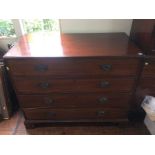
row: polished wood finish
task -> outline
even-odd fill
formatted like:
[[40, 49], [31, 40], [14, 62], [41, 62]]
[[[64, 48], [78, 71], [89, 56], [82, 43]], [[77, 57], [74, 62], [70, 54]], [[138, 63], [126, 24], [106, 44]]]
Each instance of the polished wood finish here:
[[26, 117], [26, 119], [31, 120], [67, 120], [81, 120], [79, 119], [85, 120], [92, 119], [90, 120], [101, 119], [122, 119], [127, 118], [127, 110], [121, 109], [122, 110], [118, 109], [113, 110], [113, 109], [98, 108], [86, 109], [82, 108], [70, 109], [53, 109], [55, 108], [49, 109], [51, 108], [46, 109], [42, 108], [43, 109], [24, 109], [24, 113]]
[[108, 33], [106, 34], [62, 34], [61, 37], [55, 34], [53, 35], [29, 35], [23, 36], [11, 50], [5, 55], [4, 60], [15, 89], [20, 105], [23, 110], [26, 119], [25, 124], [29, 125], [35, 123], [58, 122], [88, 122], [121, 121], [128, 120], [128, 114], [132, 107], [131, 104], [131, 100], [134, 93], [141, 66], [142, 53], [139, 53], [140, 51], [129, 39], [124, 33]]
[[16, 89], [17, 93], [22, 94], [38, 94], [57, 93], [80, 93], [103, 92], [101, 93], [110, 92], [116, 92], [114, 91], [123, 92], [131, 92], [133, 88], [134, 84], [134, 79], [132, 78], [112, 78], [92, 79], [64, 79], [59, 80], [41, 79], [24, 79], [24, 81], [23, 83], [23, 79], [17, 78], [13, 80], [17, 88]]
[[140, 50], [131, 42], [129, 40], [128, 36], [124, 33], [85, 33], [68, 34], [50, 33], [36, 33], [27, 35], [21, 37], [19, 41], [16, 44], [5, 56], [5, 57], [10, 58], [23, 58], [30, 57], [28, 58], [37, 57], [88, 57], [115, 56], [123, 56], [128, 57], [133, 56], [137, 56]]
[[140, 83], [141, 88], [144, 89], [149, 89], [151, 92], [151, 89], [154, 93], [155, 91], [155, 87], [154, 82], [155, 78], [141, 78]]
[[150, 55], [150, 56], [145, 57], [144, 62], [143, 69], [141, 75], [138, 91], [140, 91], [139, 95], [143, 97], [141, 98], [144, 98], [146, 94], [147, 95], [155, 96], [155, 87], [154, 83], [155, 77], [155, 57]]
[[107, 107], [116, 108], [125, 108], [129, 106], [129, 99], [131, 98], [131, 94], [125, 93], [117, 93], [113, 94], [107, 93], [88, 93], [86, 94], [58, 94], [40, 95], [19, 95], [18, 97], [19, 101], [23, 108], [49, 108], [47, 107], [56, 108], [60, 108], [79, 107], [98, 107], [109, 108]]
[[[155, 59], [152, 57], [151, 56], [144, 58], [143, 65], [143, 66], [139, 79], [139, 80], [136, 91], [135, 95], [135, 99], [136, 105], [139, 105], [140, 106], [146, 95], [151, 96], [155, 96], [155, 87], [154, 83], [155, 77], [154, 70], [155, 72], [155, 64], [154, 66]], [[143, 111], [143, 115], [145, 116], [145, 112], [142, 110]]]
[[144, 53], [145, 51], [145, 54], [155, 54], [155, 19], [134, 19], [132, 25], [131, 32], [130, 36], [131, 38]]
[[[44, 59], [40, 58], [18, 59], [18, 62], [16, 59], [12, 59], [7, 62], [7, 66], [9, 66], [10, 71], [12, 75], [19, 76], [45, 76], [60, 77], [64, 76], [75, 77], [83, 77], [81, 76], [87, 77], [85, 76], [92, 77], [115, 76], [134, 76], [137, 72], [139, 65], [139, 61], [137, 61], [137, 58], [116, 58], [118, 59], [112, 58], [103, 57], [95, 58], [64, 58], [60, 57], [62, 58], [48, 58]], [[92, 66], [92, 62], [93, 60], [93, 64]]]
[[155, 58], [153, 57], [147, 57], [146, 59], [145, 57], [143, 71], [142, 70], [142, 75], [143, 79], [145, 77], [155, 77], [155, 73], [154, 75], [155, 71]]

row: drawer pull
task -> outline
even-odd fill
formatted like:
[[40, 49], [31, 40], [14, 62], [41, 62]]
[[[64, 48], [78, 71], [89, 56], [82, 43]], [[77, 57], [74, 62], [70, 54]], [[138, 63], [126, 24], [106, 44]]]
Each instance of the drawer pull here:
[[48, 88], [49, 87], [49, 83], [47, 82], [41, 82], [40, 84], [39, 82], [39, 87], [43, 88], [44, 89]]
[[36, 71], [43, 72], [48, 70], [48, 66], [43, 64], [38, 64], [40, 65], [36, 65], [35, 68]]
[[10, 68], [6, 66], [6, 70], [8, 70], [9, 72]]
[[100, 103], [106, 103], [108, 100], [109, 99], [105, 97], [101, 97], [99, 100]]
[[44, 102], [49, 105], [53, 104], [54, 101], [50, 98], [44, 98]]
[[104, 81], [102, 82], [101, 83], [101, 87], [104, 88], [109, 86], [110, 85], [108, 81]]
[[97, 111], [97, 116], [101, 116], [105, 115], [105, 111]]
[[145, 62], [145, 66], [148, 66], [150, 64], [147, 62]]
[[103, 64], [102, 66], [101, 64], [101, 69], [103, 69], [105, 71], [110, 71], [112, 69], [112, 65], [108, 64]]

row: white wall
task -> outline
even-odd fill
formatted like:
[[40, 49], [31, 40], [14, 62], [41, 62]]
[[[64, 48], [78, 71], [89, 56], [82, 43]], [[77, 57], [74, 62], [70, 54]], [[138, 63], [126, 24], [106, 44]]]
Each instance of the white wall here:
[[132, 23], [132, 19], [61, 19], [60, 21], [61, 31], [65, 33], [77, 33], [75, 32], [79, 33], [100, 32], [106, 33], [107, 32], [124, 32], [129, 35], [130, 33]]

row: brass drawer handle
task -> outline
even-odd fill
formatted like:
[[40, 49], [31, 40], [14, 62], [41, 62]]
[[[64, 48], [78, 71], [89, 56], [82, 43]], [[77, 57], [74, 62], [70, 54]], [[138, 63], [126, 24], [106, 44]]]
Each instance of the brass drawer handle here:
[[36, 65], [35, 68], [36, 71], [43, 72], [48, 70], [48, 66], [43, 64], [38, 64], [40, 65]]
[[105, 111], [97, 111], [97, 116], [101, 116], [105, 115]]
[[101, 82], [100, 86], [103, 88], [107, 87], [111, 84], [107, 81], [102, 81], [104, 82]]
[[39, 87], [43, 88], [44, 89], [48, 88], [49, 87], [49, 83], [47, 82], [41, 82], [40, 84], [39, 82]]
[[112, 65], [110, 64], [103, 64], [101, 65], [101, 69], [103, 69], [105, 71], [110, 71], [112, 69]]
[[50, 98], [44, 98], [44, 102], [49, 105], [50, 105], [54, 103], [54, 100]]
[[145, 66], [148, 66], [150, 64], [147, 62], [145, 62]]
[[99, 100], [100, 103], [106, 103], [108, 100], [109, 99], [105, 97], [101, 97]]

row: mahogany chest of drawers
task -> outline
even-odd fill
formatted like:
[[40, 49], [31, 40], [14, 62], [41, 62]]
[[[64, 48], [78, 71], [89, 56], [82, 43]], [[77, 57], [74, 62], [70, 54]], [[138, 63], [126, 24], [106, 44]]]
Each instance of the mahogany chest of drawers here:
[[23, 36], [9, 52], [4, 57], [5, 64], [13, 84], [20, 106], [21, 107], [25, 117], [25, 124], [27, 128], [36, 123], [75, 122], [100, 122], [127, 121], [129, 111], [132, 110], [132, 96], [134, 95], [138, 77], [140, 70], [142, 61], [141, 60], [141, 54], [139, 50], [128, 38], [125, 33], [111, 33], [103, 34], [99, 33], [97, 34], [60, 34], [62, 35], [54, 34], [32, 34]]

